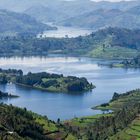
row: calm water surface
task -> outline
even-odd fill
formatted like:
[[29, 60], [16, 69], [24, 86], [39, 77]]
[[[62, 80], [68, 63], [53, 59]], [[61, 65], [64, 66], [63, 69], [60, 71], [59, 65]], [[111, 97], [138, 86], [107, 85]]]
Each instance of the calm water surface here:
[[56, 30], [44, 31], [43, 33], [38, 35], [39, 38], [41, 34], [42, 36], [43, 37], [54, 37], [59, 38], [66, 37], [67, 36], [71, 38], [72, 37], [77, 37], [81, 35], [84, 36], [89, 34], [93, 32], [93, 30], [86, 29], [82, 28], [68, 27], [61, 26], [57, 26], [58, 29]]
[[114, 92], [125, 92], [129, 90], [135, 89], [140, 87], [140, 69], [134, 69], [112, 68], [102, 67], [98, 66], [98, 63], [103, 60], [97, 60], [89, 58], [64, 57], [55, 57], [51, 56], [49, 57], [18, 57], [4, 58], [0, 58], [0, 67], [5, 69], [9, 68], [22, 69], [26, 73], [30, 71], [33, 72], [39, 72], [44, 71], [54, 73], [58, 73], [58, 74], [62, 73], [65, 75], [73, 75], [82, 77], [86, 77], [89, 81], [96, 85], [97, 88], [90, 92], [75, 95], [71, 94], [59, 93], [53, 93], [42, 91], [26, 88], [21, 87], [10, 84], [6, 85], [0, 85], [0, 89], [3, 91], [9, 92], [13, 94], [17, 94], [21, 98], [8, 100], [3, 101], [8, 104], [12, 104], [21, 107], [26, 107], [27, 109], [43, 115], [47, 115], [51, 119], [55, 120], [58, 118], [65, 119], [69, 119], [75, 117], [83, 116], [92, 115], [102, 112], [100, 111], [96, 111], [91, 109], [91, 107], [107, 102], [110, 100]]

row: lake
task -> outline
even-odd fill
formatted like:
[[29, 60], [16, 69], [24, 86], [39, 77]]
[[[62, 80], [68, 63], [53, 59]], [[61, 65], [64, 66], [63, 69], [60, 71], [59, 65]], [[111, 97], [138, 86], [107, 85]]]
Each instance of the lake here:
[[47, 115], [51, 119], [56, 120], [57, 118], [61, 118], [61, 120], [72, 119], [70, 118], [76, 117], [92, 115], [99, 113], [103, 113], [100, 111], [96, 111], [91, 109], [91, 107], [107, 102], [111, 99], [114, 92], [125, 92], [130, 90], [135, 89], [140, 87], [140, 69], [132, 69], [114, 68], [102, 67], [98, 66], [98, 63], [105, 60], [99, 60], [90, 58], [78, 57], [53, 56], [48, 56], [46, 57], [12, 57], [8, 58], [6, 57], [0, 58], [0, 67], [4, 69], [12, 68], [17, 69], [22, 69], [26, 73], [30, 71], [33, 72], [40, 72], [44, 71], [52, 73], [58, 73], [58, 74], [62, 73], [65, 75], [72, 75], [81, 77], [85, 77], [91, 82], [96, 85], [96, 89], [93, 89], [93, 91], [80, 94], [53, 93], [22, 87], [16, 86], [12, 84], [0, 85], [0, 90], [12, 93], [20, 96], [20, 98], [4, 100], [5, 103], [10, 104], [21, 107], [26, 107], [27, 109], [43, 115]]
[[79, 28], [75, 27], [69, 27], [59, 26], [55, 26], [59, 29], [55, 30], [51, 30], [45, 31], [41, 34], [40, 33], [37, 37], [41, 37], [39, 36], [42, 35], [42, 37], [54, 37], [58, 38], [67, 37], [71, 38], [72, 37], [77, 37], [81, 35], [82, 36], [84, 36], [92, 33], [94, 31], [90, 29]]

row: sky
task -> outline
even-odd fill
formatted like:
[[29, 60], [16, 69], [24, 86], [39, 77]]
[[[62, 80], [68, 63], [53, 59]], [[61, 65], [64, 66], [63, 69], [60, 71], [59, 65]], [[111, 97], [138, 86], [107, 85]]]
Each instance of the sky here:
[[[105, 0], [106, 1], [116, 2], [123, 1], [136, 1], [134, 0]], [[102, 1], [104, 0], [93, 0], [91, 1], [98, 1], [96, 2]]]

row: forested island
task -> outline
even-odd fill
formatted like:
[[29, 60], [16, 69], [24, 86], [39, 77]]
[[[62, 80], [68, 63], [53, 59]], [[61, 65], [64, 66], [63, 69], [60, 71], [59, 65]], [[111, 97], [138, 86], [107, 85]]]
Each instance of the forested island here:
[[53, 92], [79, 92], [91, 90], [94, 88], [95, 88], [95, 86], [88, 82], [86, 78], [80, 78], [73, 76], [69, 76], [65, 77], [62, 75], [46, 73], [47, 72], [43, 72], [41, 73], [28, 73], [27, 75], [17, 76], [16, 79], [16, 84], [26, 86], [32, 87], [38, 89], [40, 89]]
[[62, 121], [58, 118], [56, 122], [49, 120], [46, 115], [44, 117], [28, 111], [26, 108], [22, 109], [15, 107], [11, 105], [10, 106], [2, 104], [0, 104], [0, 137], [3, 139], [7, 138], [11, 140], [18, 139], [16, 140], [26, 139], [48, 140], [48, 139], [52, 140], [56, 139], [75, 140], [79, 139], [90, 140], [88, 139], [95, 140], [101, 140], [105, 139], [112, 140], [118, 140], [123, 139], [127, 140], [140, 138], [140, 132], [139, 134], [140, 124], [140, 115], [139, 117], [140, 109], [140, 89], [130, 91], [123, 94], [114, 93], [112, 100], [108, 103], [106, 103], [94, 108], [104, 110], [108, 109], [114, 111], [111, 113], [97, 115], [71, 119], [73, 120]]
[[82, 92], [91, 90], [96, 87], [91, 83], [88, 82], [86, 78], [80, 78], [73, 76], [68, 76], [66, 77], [61, 74], [52, 74], [44, 72], [38, 73], [33, 73], [29, 72], [27, 75], [23, 75], [23, 74], [22, 70], [17, 70], [13, 69], [5, 70], [0, 69], [0, 82], [1, 84], [5, 84], [9, 82], [12, 82], [18, 85], [23, 86], [24, 86], [37, 89], [44, 90], [52, 92]]

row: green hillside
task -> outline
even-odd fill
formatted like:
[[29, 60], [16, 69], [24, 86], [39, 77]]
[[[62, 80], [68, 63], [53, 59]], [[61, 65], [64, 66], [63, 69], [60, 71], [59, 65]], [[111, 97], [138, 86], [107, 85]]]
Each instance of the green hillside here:
[[[0, 139], [5, 140], [46, 140], [65, 139], [65, 138], [70, 137], [74, 137], [72, 134], [67, 132], [67, 129], [66, 131], [60, 123], [59, 125], [59, 120], [56, 124], [55, 122], [50, 120], [45, 116], [44, 117], [31, 112], [26, 110], [26, 108], [22, 109], [15, 107], [11, 105], [10, 106], [2, 104], [0, 104]], [[69, 138], [67, 139], [70, 140]]]
[[101, 58], [128, 58], [137, 56], [139, 54], [140, 46], [140, 30], [132, 30], [121, 28], [107, 28], [92, 33], [91, 35], [85, 36], [81, 36], [74, 38], [26, 38], [22, 37], [14, 38], [2, 38], [0, 42], [0, 54], [1, 56], [8, 55], [44, 55], [52, 53], [54, 54], [55, 53], [72, 55], [87, 56]]
[[25, 14], [17, 13], [5, 10], [0, 10], [0, 28], [1, 26], [0, 30], [0, 34], [1, 36], [5, 36], [8, 35], [6, 36], [21, 34], [25, 34], [25, 33], [30, 35], [31, 34], [36, 34], [41, 32], [45, 30], [51, 30], [56, 28], [51, 27], [40, 22], [29, 16]]

